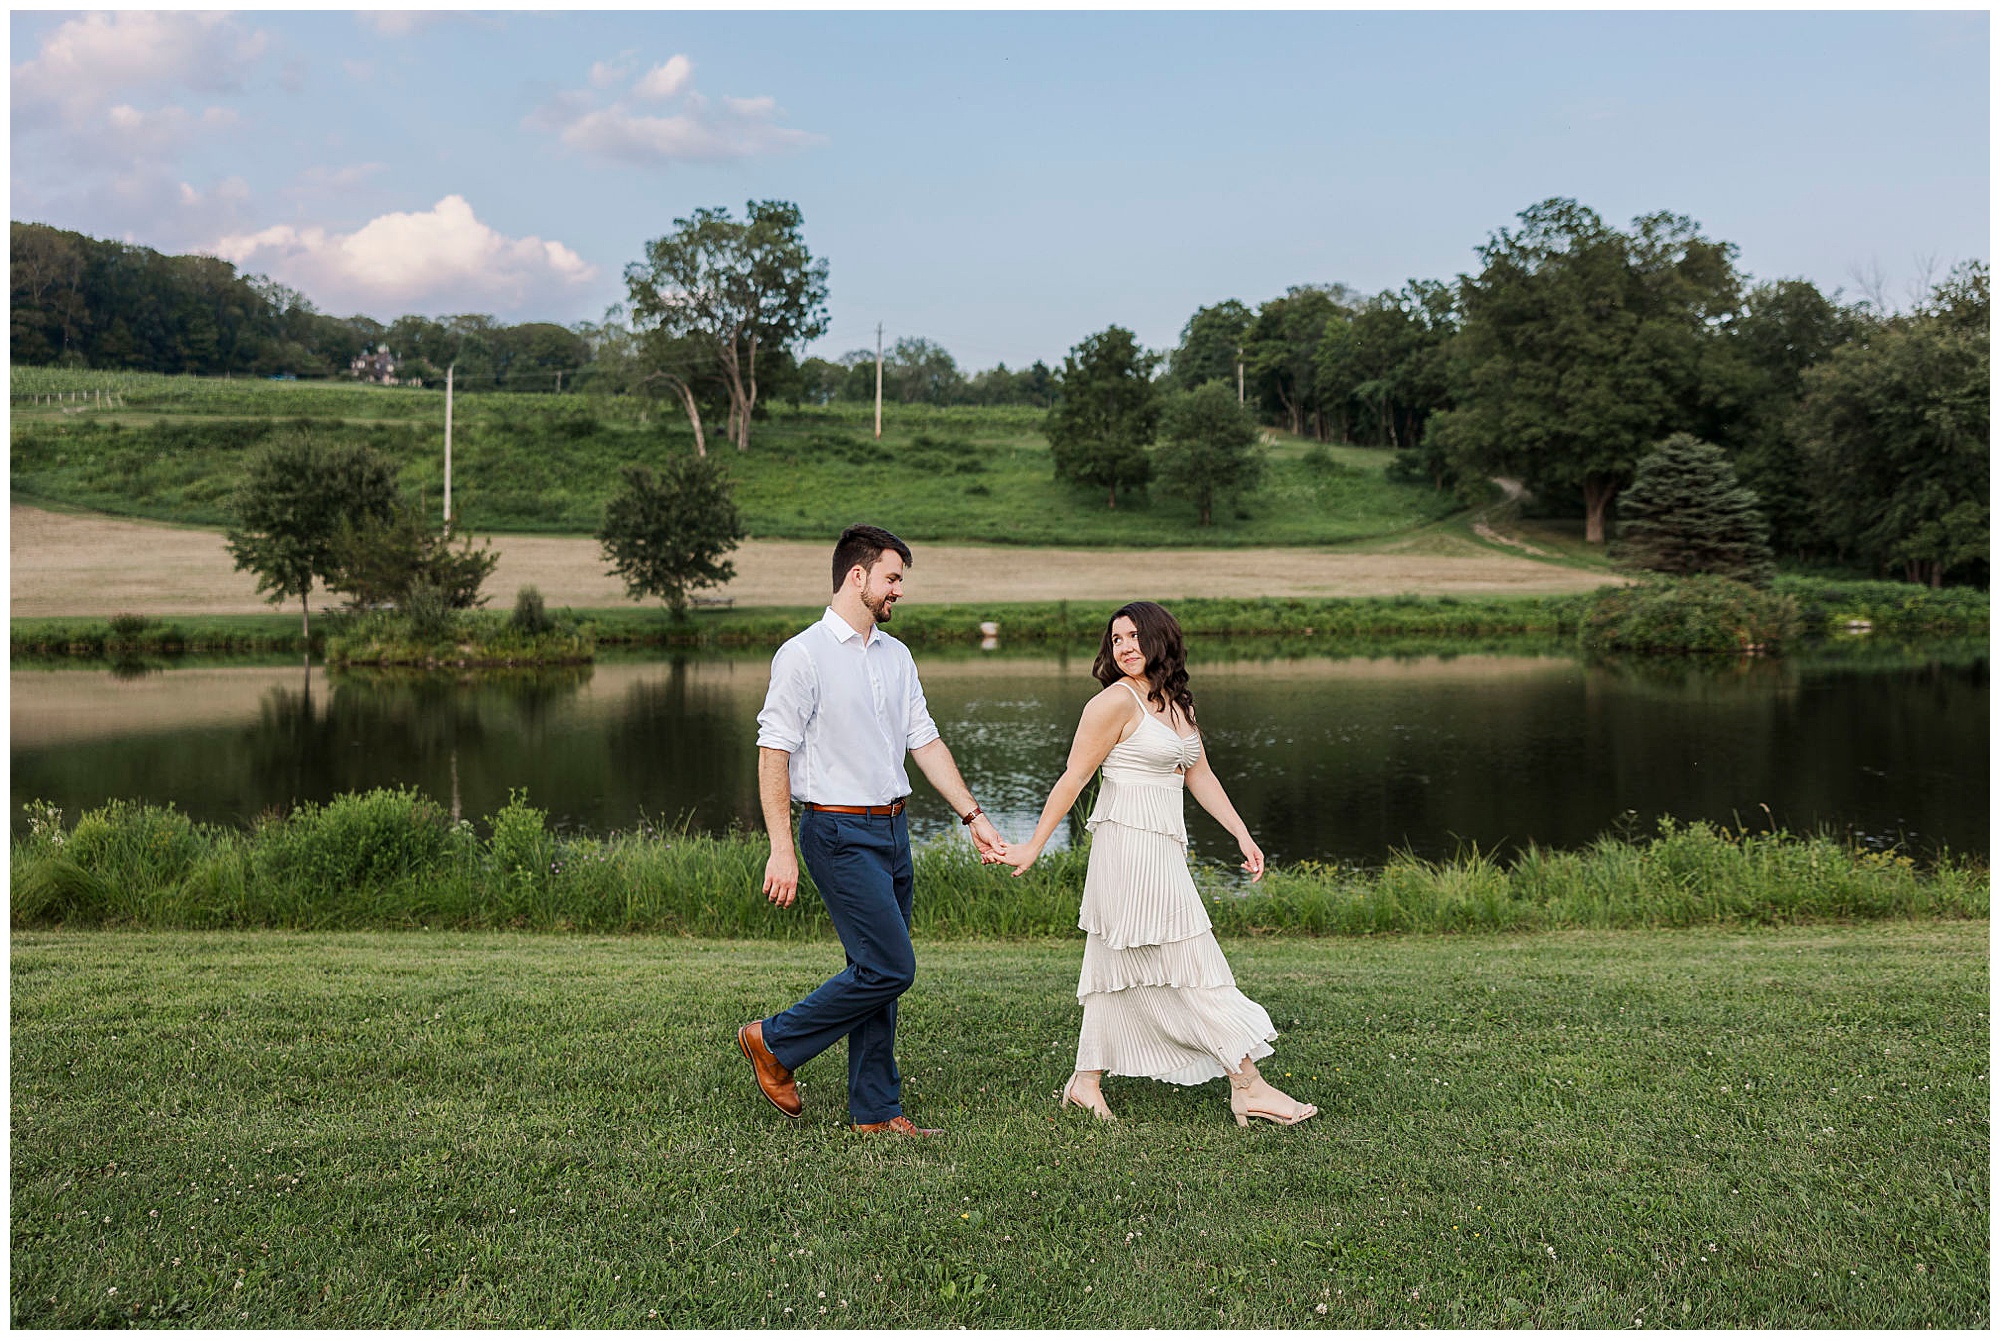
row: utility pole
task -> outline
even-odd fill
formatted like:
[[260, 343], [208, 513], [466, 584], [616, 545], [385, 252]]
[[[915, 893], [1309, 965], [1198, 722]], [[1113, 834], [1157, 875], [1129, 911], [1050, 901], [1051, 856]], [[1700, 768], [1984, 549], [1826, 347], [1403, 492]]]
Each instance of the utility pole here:
[[455, 367], [454, 363], [448, 366], [447, 377], [446, 419], [444, 441], [444, 527], [447, 537], [450, 532], [452, 513], [451, 507], [453, 394]]
[[1242, 359], [1242, 349], [1240, 344], [1237, 349], [1237, 373], [1239, 400], [1239, 406], [1243, 405], [1245, 398], [1244, 365]]
[[882, 324], [878, 322], [878, 333], [876, 367], [875, 402], [875, 420], [874, 437], [879, 440], [882, 434], [882, 401], [883, 379]]

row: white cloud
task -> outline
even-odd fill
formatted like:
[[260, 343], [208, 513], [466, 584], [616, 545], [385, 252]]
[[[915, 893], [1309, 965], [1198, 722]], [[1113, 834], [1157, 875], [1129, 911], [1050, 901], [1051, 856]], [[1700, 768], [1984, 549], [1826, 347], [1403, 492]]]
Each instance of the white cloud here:
[[270, 45], [266, 33], [246, 29], [229, 15], [147, 11], [124, 11], [110, 14], [90, 14], [67, 21], [50, 34], [35, 57], [11, 68], [13, 115], [17, 123], [38, 126], [54, 123], [85, 126], [114, 102], [129, 104], [135, 97], [189, 91], [211, 94], [238, 91]]
[[261, 270], [307, 293], [325, 309], [518, 311], [552, 303], [595, 277], [598, 271], [562, 243], [533, 237], [508, 238], [478, 220], [466, 199], [450, 194], [426, 212], [383, 214], [348, 234], [322, 228], [281, 225], [219, 239], [210, 250], [248, 270]]
[[588, 81], [592, 88], [602, 89], [610, 87], [622, 81], [630, 72], [632, 65], [630, 58], [631, 53], [627, 52], [610, 61], [600, 61], [593, 63], [588, 74]]
[[406, 10], [359, 11], [355, 17], [364, 26], [385, 37], [400, 37], [409, 35], [424, 26], [437, 20], [439, 16], [433, 12]]
[[[724, 97], [719, 108], [689, 86], [694, 66], [687, 56], [678, 53], [637, 79], [628, 91], [633, 98], [655, 103], [681, 97], [679, 110], [658, 113], [636, 109], [628, 99], [615, 97], [605, 106], [588, 89], [557, 92], [522, 120], [523, 127], [553, 132], [571, 149], [616, 162], [652, 167], [679, 161], [725, 161], [790, 151], [823, 142], [825, 137], [779, 124], [782, 112], [773, 97]], [[612, 63], [599, 62], [592, 67], [588, 82], [601, 91], [616, 83]]]
[[639, 97], [651, 100], [667, 100], [681, 92], [692, 76], [692, 61], [685, 54], [676, 54], [667, 61], [653, 68], [634, 85], [633, 92]]
[[349, 78], [357, 82], [370, 82], [374, 75], [374, 63], [367, 60], [343, 59], [342, 68]]

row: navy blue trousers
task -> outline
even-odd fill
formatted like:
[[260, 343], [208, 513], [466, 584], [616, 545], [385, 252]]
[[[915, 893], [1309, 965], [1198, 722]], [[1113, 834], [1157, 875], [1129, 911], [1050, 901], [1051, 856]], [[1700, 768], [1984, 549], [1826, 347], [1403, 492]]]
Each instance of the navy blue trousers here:
[[915, 979], [915, 956], [910, 934], [914, 881], [906, 814], [891, 818], [828, 813], [807, 808], [800, 820], [799, 851], [821, 894], [845, 950], [846, 967], [797, 1004], [764, 1021], [763, 1041], [780, 1063], [794, 1070], [844, 1037], [848, 1039], [848, 1098], [850, 1118], [854, 1123], [879, 1122], [901, 1115], [900, 1078], [894, 1055], [897, 1001]]

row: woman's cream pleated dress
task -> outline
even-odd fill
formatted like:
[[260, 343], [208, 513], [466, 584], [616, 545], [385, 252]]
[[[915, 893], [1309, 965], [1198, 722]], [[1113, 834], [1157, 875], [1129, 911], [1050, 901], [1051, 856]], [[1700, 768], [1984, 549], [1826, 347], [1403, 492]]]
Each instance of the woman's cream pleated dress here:
[[1267, 1011], [1237, 990], [1188, 869], [1182, 771], [1200, 759], [1200, 735], [1181, 736], [1140, 702], [1142, 723], [1105, 758], [1099, 797], [1086, 826], [1092, 837], [1079, 925], [1088, 934], [1077, 991], [1083, 1017], [1075, 1068], [1194, 1085], [1234, 1072], [1242, 1059], [1270, 1056], [1276, 1032]]

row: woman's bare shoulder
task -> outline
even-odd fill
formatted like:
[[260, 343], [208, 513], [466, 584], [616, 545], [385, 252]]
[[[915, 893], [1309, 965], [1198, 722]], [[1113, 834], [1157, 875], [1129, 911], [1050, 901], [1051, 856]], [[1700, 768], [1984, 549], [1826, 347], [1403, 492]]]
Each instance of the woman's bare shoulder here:
[[1083, 713], [1084, 722], [1105, 725], [1137, 717], [1137, 706], [1132, 693], [1128, 691], [1117, 681], [1095, 694], [1086, 704]]

